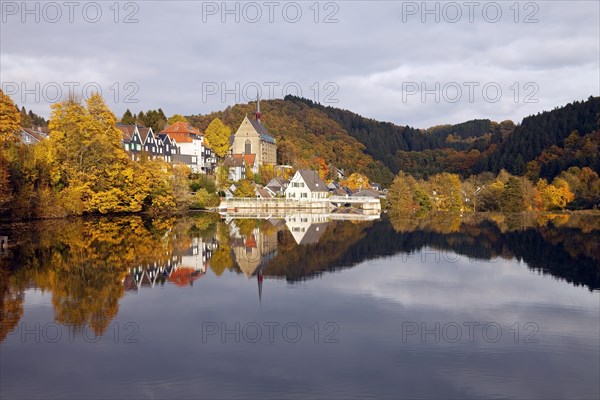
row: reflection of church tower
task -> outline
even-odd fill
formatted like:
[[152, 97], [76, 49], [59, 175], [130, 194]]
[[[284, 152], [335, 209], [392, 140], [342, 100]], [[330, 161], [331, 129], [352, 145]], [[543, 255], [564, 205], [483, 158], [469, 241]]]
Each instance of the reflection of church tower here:
[[232, 247], [235, 261], [240, 269], [248, 278], [255, 274], [267, 264], [277, 253], [277, 231], [274, 229], [263, 229], [256, 227], [250, 232], [243, 234], [239, 232], [237, 227], [233, 224], [235, 228], [232, 243]]
[[257, 275], [258, 288], [259, 298], [259, 303], [262, 303], [262, 296], [263, 278], [263, 274], [262, 270], [260, 270]]

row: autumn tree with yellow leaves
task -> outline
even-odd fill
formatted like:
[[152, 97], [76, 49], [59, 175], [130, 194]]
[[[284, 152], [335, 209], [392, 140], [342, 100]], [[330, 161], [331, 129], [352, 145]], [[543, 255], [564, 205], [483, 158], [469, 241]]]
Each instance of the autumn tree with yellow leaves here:
[[354, 172], [347, 178], [341, 181], [340, 180], [340, 184], [349, 188], [353, 190], [358, 190], [368, 188], [370, 187], [369, 180], [366, 176], [360, 173]]
[[18, 138], [16, 134], [20, 128], [21, 116], [19, 111], [8, 95], [4, 94], [3, 90], [0, 90], [0, 148], [4, 147], [5, 144], [12, 142], [16, 142]]
[[153, 181], [157, 172], [137, 166], [131, 162], [121, 145], [121, 132], [115, 127], [116, 117], [108, 108], [99, 94], [93, 94], [86, 102], [85, 107], [73, 98], [53, 105], [49, 127], [51, 132], [49, 139], [42, 143], [42, 157], [47, 166], [50, 186], [69, 214], [125, 212], [136, 212], [141, 210], [154, 189], [151, 184], [161, 184], [160, 176]]

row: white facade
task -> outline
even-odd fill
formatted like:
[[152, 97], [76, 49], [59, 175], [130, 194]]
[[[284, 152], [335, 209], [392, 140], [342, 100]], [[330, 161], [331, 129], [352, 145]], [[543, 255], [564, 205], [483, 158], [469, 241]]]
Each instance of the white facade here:
[[179, 154], [185, 156], [189, 156], [188, 160], [188, 165], [193, 172], [198, 173], [206, 173], [211, 171], [216, 161], [214, 154], [206, 145], [203, 137], [193, 136], [191, 142], [186, 142], [178, 143], [179, 149]]
[[322, 181], [314, 171], [305, 170], [301, 170], [296, 172], [294, 176], [291, 179], [285, 191], [285, 197], [288, 199], [292, 199], [302, 201], [322, 200], [327, 198], [329, 194], [328, 188]]

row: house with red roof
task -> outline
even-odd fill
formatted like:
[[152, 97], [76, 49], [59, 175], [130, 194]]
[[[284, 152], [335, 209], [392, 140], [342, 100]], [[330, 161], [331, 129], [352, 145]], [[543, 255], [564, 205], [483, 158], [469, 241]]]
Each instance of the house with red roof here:
[[168, 126], [161, 131], [159, 135], [168, 137], [177, 143], [179, 150], [178, 154], [174, 157], [173, 161], [179, 162], [188, 165], [193, 172], [198, 173], [212, 173], [216, 165], [216, 155], [208, 145], [202, 132], [188, 123], [182, 121], [178, 121], [173, 124]]

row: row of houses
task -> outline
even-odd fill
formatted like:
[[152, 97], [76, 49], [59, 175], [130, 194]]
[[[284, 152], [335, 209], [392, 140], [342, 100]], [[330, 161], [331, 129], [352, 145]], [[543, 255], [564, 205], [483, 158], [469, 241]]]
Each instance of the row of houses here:
[[[123, 148], [129, 155], [132, 160], [140, 160], [142, 153], [153, 159], [161, 159], [167, 162], [175, 163], [176, 162], [188, 165], [192, 172], [208, 174], [213, 173], [217, 160], [214, 153], [207, 144], [203, 135], [199, 130], [184, 122], [176, 122], [157, 133], [153, 132], [152, 128], [136, 125], [116, 124], [116, 128], [121, 132], [121, 143]], [[28, 145], [36, 144], [48, 138], [48, 133], [38, 127], [21, 128], [20, 133], [21, 141]]]
[[133, 160], [139, 160], [142, 152], [153, 159], [160, 158], [167, 162], [178, 162], [189, 166], [193, 173], [212, 173], [216, 165], [216, 156], [207, 144], [201, 132], [186, 122], [176, 122], [155, 135], [151, 128], [135, 125], [116, 124], [117, 128], [122, 132], [122, 146], [130, 155]]
[[[158, 133], [153, 132], [152, 128], [138, 125], [116, 124], [116, 128], [121, 132], [121, 144], [132, 160], [140, 160], [142, 154], [153, 159], [161, 159], [167, 162], [184, 164], [189, 166], [192, 172], [206, 174], [214, 173], [217, 163], [216, 155], [208, 145], [203, 133], [186, 122], [180, 121], [168, 126]], [[258, 173], [261, 166], [276, 166], [277, 148], [276, 140], [267, 130], [261, 122], [260, 103], [257, 97], [257, 106], [254, 118], [245, 117], [241, 122], [237, 130], [229, 139], [229, 151], [224, 161], [224, 166], [229, 169], [229, 179], [235, 182], [246, 177], [246, 169], [250, 168], [254, 173]], [[22, 141], [27, 144], [33, 144], [45, 139], [48, 135], [40, 130], [23, 128], [21, 132]]]

